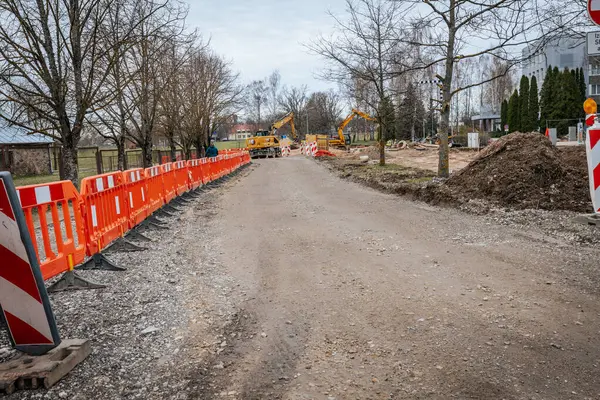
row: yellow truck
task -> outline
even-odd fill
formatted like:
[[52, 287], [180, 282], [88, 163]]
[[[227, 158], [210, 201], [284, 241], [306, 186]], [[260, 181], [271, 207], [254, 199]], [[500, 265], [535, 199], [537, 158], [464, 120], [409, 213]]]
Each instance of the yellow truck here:
[[272, 124], [269, 130], [257, 131], [253, 137], [246, 139], [246, 146], [250, 154], [251, 158], [277, 158], [282, 156], [280, 139], [277, 135], [277, 130], [286, 124], [290, 123], [293, 139], [296, 140], [297, 136], [294, 121], [294, 113], [290, 112], [285, 116]]

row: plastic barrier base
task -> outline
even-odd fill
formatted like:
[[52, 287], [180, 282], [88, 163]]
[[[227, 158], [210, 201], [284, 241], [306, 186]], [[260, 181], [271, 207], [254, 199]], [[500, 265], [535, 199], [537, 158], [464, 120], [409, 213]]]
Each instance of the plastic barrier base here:
[[48, 292], [52, 293], [65, 291], [70, 290], [78, 290], [99, 289], [103, 289], [107, 287], [105, 285], [99, 284], [81, 277], [77, 273], [73, 271], [69, 271], [64, 274], [61, 278], [47, 289]]
[[111, 262], [103, 255], [101, 253], [97, 253], [88, 260], [83, 264], [76, 269], [83, 270], [95, 270], [118, 271], [126, 271], [126, 268], [119, 267], [115, 265]]
[[144, 247], [138, 246], [122, 238], [119, 238], [106, 248], [103, 250], [108, 253], [113, 252], [139, 252], [144, 251], [149, 249]]
[[18, 357], [4, 364], [0, 364], [0, 393], [4, 392], [7, 396], [11, 394], [16, 390], [35, 389], [42, 387], [49, 389], [65, 376], [91, 354], [91, 345], [89, 340], [64, 340], [60, 345], [43, 356], [33, 357], [22, 354]]
[[138, 229], [139, 229], [145, 232], [145, 231], [152, 230], [168, 230], [169, 228], [162, 223], [163, 222], [156, 219], [155, 220], [155, 221], [151, 220], [147, 220], [142, 222], [138, 227]]
[[174, 217], [174, 214], [172, 214], [164, 209], [160, 209], [151, 217], [163, 217], [167, 218]]
[[179, 212], [182, 210], [175, 207], [172, 204], [168, 204], [163, 207], [163, 210], [165, 210], [169, 212]]
[[139, 232], [135, 229], [130, 230], [125, 236], [126, 238], [139, 241], [146, 242], [151, 242], [152, 240]]

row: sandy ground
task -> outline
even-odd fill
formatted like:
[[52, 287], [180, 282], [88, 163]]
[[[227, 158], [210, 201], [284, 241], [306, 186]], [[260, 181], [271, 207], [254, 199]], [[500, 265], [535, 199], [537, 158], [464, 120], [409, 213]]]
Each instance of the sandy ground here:
[[[437, 149], [431, 148], [424, 150], [409, 149], [394, 151], [386, 151], [386, 161], [389, 163], [402, 165], [406, 167], [420, 168], [433, 171], [437, 171], [438, 167], [438, 153]], [[477, 155], [477, 151], [451, 149], [450, 154], [450, 167], [452, 171], [457, 171], [467, 166]], [[348, 153], [340, 150], [331, 150], [337, 157], [344, 158], [356, 158], [361, 154], [365, 152], [372, 155], [374, 159], [377, 154], [377, 150], [373, 153], [373, 149], [367, 149], [365, 148]]]
[[[435, 208], [376, 191], [340, 179], [309, 158], [293, 157], [257, 161], [243, 176], [191, 203], [171, 224], [171, 231], [152, 233], [155, 243], [149, 251], [119, 257], [131, 268], [122, 274], [96, 273], [96, 278], [112, 285], [103, 292], [52, 295], [64, 336], [86, 336], [94, 338], [94, 354], [50, 392], [21, 393], [13, 398], [256, 399], [593, 399], [600, 398], [598, 312], [600, 272], [598, 248], [569, 244], [518, 226], [506, 226], [453, 210]], [[158, 330], [144, 334], [150, 326]]]

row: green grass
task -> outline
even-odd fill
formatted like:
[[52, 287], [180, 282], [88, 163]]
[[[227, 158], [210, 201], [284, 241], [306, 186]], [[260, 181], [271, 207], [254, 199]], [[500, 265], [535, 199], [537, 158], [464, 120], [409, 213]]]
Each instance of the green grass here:
[[216, 142], [215, 145], [216, 146], [218, 150], [225, 150], [230, 149], [245, 148], [246, 144], [245, 140], [235, 140], [237, 141]]
[[[60, 180], [58, 172], [55, 174], [49, 175], [45, 175], [23, 176], [13, 177], [14, 184], [18, 187], [21, 186], [38, 185], [47, 183], [56, 182]], [[79, 176], [80, 181], [87, 177], [97, 175], [96, 171], [81, 171], [80, 169]]]

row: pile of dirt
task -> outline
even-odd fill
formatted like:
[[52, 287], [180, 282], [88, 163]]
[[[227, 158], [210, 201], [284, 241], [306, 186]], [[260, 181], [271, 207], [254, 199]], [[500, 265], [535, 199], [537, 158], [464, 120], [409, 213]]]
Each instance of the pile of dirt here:
[[354, 149], [351, 152], [351, 159], [359, 159], [361, 155], [362, 156], [367, 155], [369, 156], [370, 160], [379, 160], [380, 158], [380, 148], [377, 146], [371, 146], [367, 147]]
[[478, 157], [465, 168], [452, 176], [444, 186], [456, 197], [464, 199], [483, 199], [504, 206], [516, 209], [568, 210], [579, 212], [591, 212], [591, 204], [585, 148], [581, 146], [567, 148], [553, 147], [546, 137], [537, 133], [515, 133], [503, 137], [483, 150]]

